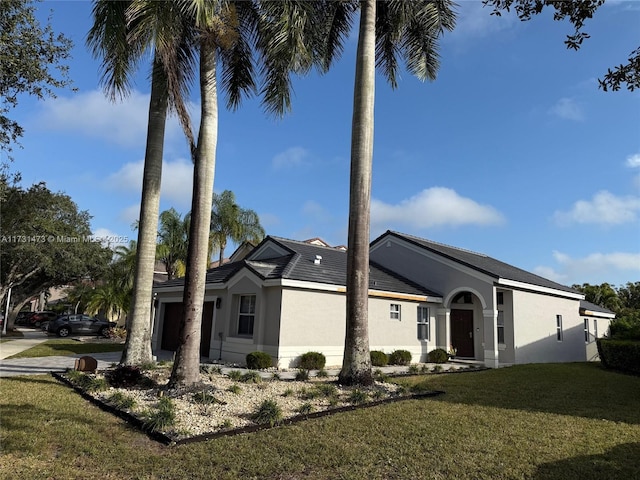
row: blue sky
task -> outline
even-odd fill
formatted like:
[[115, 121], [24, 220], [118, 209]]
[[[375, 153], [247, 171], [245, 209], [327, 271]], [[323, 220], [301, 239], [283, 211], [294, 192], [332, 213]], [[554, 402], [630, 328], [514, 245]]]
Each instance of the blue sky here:
[[[597, 88], [597, 80], [610, 67], [622, 63], [638, 44], [640, 2], [607, 2], [585, 26], [591, 36], [578, 52], [566, 50], [563, 40], [573, 30], [567, 22], [555, 22], [546, 13], [524, 24], [512, 15], [494, 16], [477, 1], [460, 1], [457, 29], [441, 40], [441, 68], [436, 82], [422, 83], [404, 72], [395, 92], [379, 76], [376, 93], [371, 239], [390, 229], [477, 251], [565, 284], [609, 282], [615, 286], [640, 280], [640, 92], [603, 92]], [[268, 234], [301, 240], [318, 236], [333, 245], [347, 244], [349, 164], [351, 113], [356, 40], [355, 31], [341, 59], [327, 75], [310, 74], [294, 81], [293, 112], [281, 120], [266, 117], [257, 99], [248, 99], [236, 113], [221, 110], [214, 191], [233, 190], [240, 206], [257, 211]], [[57, 99], [40, 101], [25, 97], [11, 114], [26, 127], [21, 149], [15, 149], [13, 170], [21, 171], [24, 185], [44, 180], [51, 189], [69, 194], [81, 209], [90, 211], [94, 235], [137, 238], [130, 225], [138, 218], [148, 107], [148, 64], [143, 64], [130, 97], [123, 103], [109, 104], [99, 85], [99, 66], [84, 45], [91, 22], [90, 2], [46, 1], [39, 6], [43, 19], [51, 13], [53, 26], [76, 42], [69, 70], [78, 92], [60, 91]], [[166, 137], [161, 209], [173, 207], [185, 214], [190, 208], [192, 168], [183, 136], [175, 119], [169, 119]], [[197, 115], [198, 98], [194, 95], [192, 112]]]

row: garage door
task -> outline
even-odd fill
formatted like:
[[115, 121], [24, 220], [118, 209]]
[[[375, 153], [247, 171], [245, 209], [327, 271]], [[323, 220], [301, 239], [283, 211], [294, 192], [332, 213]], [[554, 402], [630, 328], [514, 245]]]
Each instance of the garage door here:
[[[164, 303], [163, 329], [162, 334], [161, 349], [166, 350], [173, 351], [177, 350], [179, 341], [179, 329], [183, 306], [182, 302], [177, 302], [173, 303]], [[208, 358], [209, 352], [213, 320], [214, 302], [205, 302], [203, 305], [203, 317], [201, 334], [200, 355]]]

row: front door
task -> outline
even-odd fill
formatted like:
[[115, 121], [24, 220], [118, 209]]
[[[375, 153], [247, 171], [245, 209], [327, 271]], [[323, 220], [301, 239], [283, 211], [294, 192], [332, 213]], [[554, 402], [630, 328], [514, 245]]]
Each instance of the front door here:
[[451, 322], [451, 342], [453, 347], [457, 350], [456, 355], [460, 357], [465, 357], [474, 358], [473, 321], [473, 310], [451, 310], [450, 318]]

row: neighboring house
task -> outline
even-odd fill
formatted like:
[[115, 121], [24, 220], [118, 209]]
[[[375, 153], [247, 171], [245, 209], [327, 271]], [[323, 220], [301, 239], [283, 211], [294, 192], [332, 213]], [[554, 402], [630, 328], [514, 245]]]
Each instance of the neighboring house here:
[[[455, 346], [459, 357], [479, 360], [492, 368], [504, 364], [561, 361], [582, 361], [593, 358], [593, 339], [606, 333], [612, 313], [585, 302], [579, 292], [482, 255], [393, 232], [387, 232], [371, 244], [369, 307], [369, 337], [371, 350], [391, 351], [404, 348], [412, 353], [414, 362], [425, 361], [430, 350]], [[214, 360], [244, 363], [246, 354], [257, 350], [269, 353], [280, 367], [293, 367], [300, 355], [308, 351], [321, 351], [327, 358], [327, 365], [341, 365], [344, 346], [346, 301], [346, 253], [344, 249], [331, 248], [318, 239], [303, 242], [268, 236], [241, 259], [234, 253], [235, 260], [207, 272], [201, 344], [201, 354]], [[157, 303], [153, 334], [153, 349], [176, 350], [184, 279], [177, 279], [154, 287]]]

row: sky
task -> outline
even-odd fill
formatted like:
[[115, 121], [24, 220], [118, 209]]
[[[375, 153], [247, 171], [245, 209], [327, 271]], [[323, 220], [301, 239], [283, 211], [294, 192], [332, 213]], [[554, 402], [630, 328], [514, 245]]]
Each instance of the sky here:
[[[566, 285], [607, 283], [617, 286], [640, 281], [640, 92], [605, 92], [598, 89], [597, 79], [624, 61], [639, 44], [640, 1], [608, 1], [583, 28], [591, 35], [579, 51], [567, 50], [563, 42], [574, 31], [568, 22], [554, 22], [549, 12], [523, 23], [510, 13], [496, 18], [478, 1], [460, 1], [456, 30], [445, 34], [440, 43], [440, 68], [436, 81], [422, 83], [404, 71], [395, 91], [377, 75], [371, 215], [371, 240], [389, 229], [478, 252]], [[266, 115], [257, 98], [246, 99], [238, 111], [220, 110], [214, 191], [232, 190], [240, 206], [257, 211], [267, 234], [297, 240], [319, 237], [331, 245], [347, 245], [351, 117], [357, 36], [356, 24], [342, 57], [326, 75], [315, 72], [294, 79], [293, 111], [281, 120]], [[14, 149], [12, 170], [21, 172], [23, 187], [43, 180], [51, 190], [65, 192], [90, 215], [93, 234], [117, 244], [138, 238], [132, 225], [138, 219], [149, 100], [149, 61], [142, 62], [131, 95], [122, 102], [111, 103], [102, 91], [100, 64], [84, 45], [92, 21], [89, 1], [46, 1], [38, 5], [38, 15], [74, 41], [69, 73], [77, 91], [60, 90], [56, 98], [41, 101], [25, 96], [10, 114], [26, 128], [21, 148]], [[191, 208], [192, 166], [185, 139], [175, 117], [169, 118], [165, 140], [161, 211], [173, 207], [184, 215]], [[195, 88], [190, 109], [197, 126], [199, 101]]]

